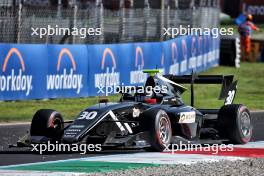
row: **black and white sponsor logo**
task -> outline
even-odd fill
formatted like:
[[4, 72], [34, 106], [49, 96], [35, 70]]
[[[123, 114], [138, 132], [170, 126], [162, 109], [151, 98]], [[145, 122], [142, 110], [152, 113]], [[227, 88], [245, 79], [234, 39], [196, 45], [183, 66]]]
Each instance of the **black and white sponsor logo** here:
[[181, 112], [180, 114], [180, 118], [178, 123], [194, 123], [195, 121], [196, 115], [195, 111], [190, 111], [192, 112]]

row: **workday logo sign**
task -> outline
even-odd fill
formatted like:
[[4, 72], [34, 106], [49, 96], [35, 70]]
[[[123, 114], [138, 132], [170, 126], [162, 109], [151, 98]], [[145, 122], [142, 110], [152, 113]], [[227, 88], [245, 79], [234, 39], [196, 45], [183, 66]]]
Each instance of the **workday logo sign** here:
[[193, 69], [192, 70], [196, 69], [196, 65], [197, 59], [196, 54], [197, 56], [197, 49], [196, 45], [198, 43], [196, 43], [197, 41], [195, 36], [193, 36], [191, 42], [191, 58], [189, 60], [189, 69]]
[[147, 78], [147, 74], [143, 73], [144, 66], [145, 64], [144, 57], [144, 53], [141, 47], [138, 46], [136, 49], [135, 58], [135, 68], [138, 70], [131, 71], [130, 74], [130, 82], [131, 84], [135, 84], [144, 83], [145, 82]]
[[186, 39], [182, 39], [181, 43], [182, 55], [182, 60], [180, 64], [180, 72], [183, 73], [187, 71], [187, 56], [188, 58], [187, 52], [188, 52], [187, 48], [187, 44]]
[[[2, 73], [0, 76], [0, 88], [1, 92], [24, 92], [27, 97], [30, 93], [32, 89], [32, 75], [28, 75], [24, 74], [26, 70], [24, 60], [21, 54], [17, 48], [11, 48], [4, 59], [2, 66]], [[15, 64], [10, 60], [15, 60], [17, 58], [20, 64], [20, 68], [14, 68]], [[7, 68], [10, 63], [11, 67], [11, 71]]]
[[178, 48], [176, 42], [172, 42], [171, 45], [171, 64], [169, 72], [170, 74], [177, 75], [179, 74], [179, 64], [178, 59], [179, 55], [178, 52]]
[[120, 73], [115, 71], [117, 68], [116, 59], [114, 54], [110, 48], [105, 48], [103, 54], [101, 61], [101, 71], [102, 73], [95, 74], [95, 87], [100, 88], [106, 87], [110, 87], [120, 85]]
[[197, 66], [198, 68], [202, 66], [203, 62], [203, 40], [202, 36], [199, 36], [198, 39], [197, 48], [196, 52], [197, 50]]
[[[78, 94], [79, 94], [83, 86], [82, 82], [83, 76], [82, 74], [77, 74], [77, 66], [74, 58], [72, 54], [69, 49], [65, 48], [62, 48], [59, 53], [59, 55], [57, 61], [56, 73], [55, 74], [47, 75], [47, 90], [75, 90], [77, 95]], [[69, 60], [71, 64], [71, 67], [68, 71], [67, 69], [62, 67], [61, 64], [63, 60], [65, 60], [67, 59]]]

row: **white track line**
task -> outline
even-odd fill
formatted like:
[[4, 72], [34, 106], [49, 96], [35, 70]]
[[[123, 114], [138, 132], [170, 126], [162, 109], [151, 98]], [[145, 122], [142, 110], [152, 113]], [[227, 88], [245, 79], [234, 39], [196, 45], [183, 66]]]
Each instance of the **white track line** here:
[[15, 123], [11, 122], [10, 123], [8, 122], [4, 123], [0, 123], [0, 126], [10, 126], [23, 125], [29, 125], [32, 123], [30, 122], [13, 122]]
[[83, 161], [91, 161], [112, 162], [133, 163], [137, 163], [158, 164], [184, 164], [189, 165], [194, 164], [200, 162], [218, 162], [224, 160], [228, 160], [232, 161], [239, 160], [245, 160], [245, 158], [239, 157], [221, 156], [211, 155], [191, 154], [181, 154], [161, 153], [153, 153], [148, 152], [144, 153], [126, 154], [111, 155], [107, 156], [94, 157], [81, 159]]
[[[154, 155], [157, 161], [160, 156], [160, 163], [164, 163], [166, 160], [169, 164], [174, 162], [178, 164], [181, 163], [185, 163], [186, 160], [188, 164], [189, 163], [193, 163], [207, 161], [209, 162], [222, 160], [228, 158], [226, 159], [234, 160], [239, 159], [243, 159], [242, 157], [222, 156], [211, 155], [191, 154], [171, 154], [165, 153], [143, 152], [139, 152], [141, 153], [127, 154], [121, 154], [107, 155], [101, 156], [85, 157], [74, 159], [69, 159], [52, 161], [40, 162], [32, 163], [20, 164], [4, 166], [0, 166], [0, 169], [4, 169], [13, 167], [22, 166], [35, 165], [47, 163], [67, 162], [68, 161], [89, 161], [122, 162], [129, 162], [144, 163], [144, 161], [148, 163], [152, 163], [156, 161], [154, 161]], [[253, 148], [264, 148], [264, 141], [259, 141], [257, 142], [249, 142], [248, 144], [242, 145], [234, 145], [234, 147]], [[175, 159], [172, 162], [171, 159]], [[153, 160], [153, 162], [150, 161]]]
[[234, 145], [234, 147], [245, 148], [260, 148], [264, 149], [264, 141], [259, 141], [255, 142], [250, 142], [246, 144], [242, 145]]
[[37, 171], [22, 171], [6, 170], [0, 170], [0, 175], [3, 176], [83, 176], [87, 175], [86, 173], [66, 172], [51, 172], [45, 171], [47, 172]]

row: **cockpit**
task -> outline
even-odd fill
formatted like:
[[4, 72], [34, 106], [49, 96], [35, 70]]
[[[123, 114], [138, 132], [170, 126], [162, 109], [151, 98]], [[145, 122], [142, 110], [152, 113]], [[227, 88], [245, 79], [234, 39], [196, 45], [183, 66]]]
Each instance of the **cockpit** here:
[[173, 82], [166, 78], [159, 75], [155, 75], [153, 76], [149, 76], [146, 81], [145, 85], [137, 87], [135, 91], [131, 93], [123, 93], [121, 98], [120, 101], [133, 101], [145, 103], [150, 104], [173, 104], [178, 105], [183, 104], [182, 98], [181, 98], [180, 94], [184, 92], [185, 88]]

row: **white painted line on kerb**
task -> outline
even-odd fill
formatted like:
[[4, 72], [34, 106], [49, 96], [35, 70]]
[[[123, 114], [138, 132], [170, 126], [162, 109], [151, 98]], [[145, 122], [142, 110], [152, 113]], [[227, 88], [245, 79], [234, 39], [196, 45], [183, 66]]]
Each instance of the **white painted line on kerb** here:
[[9, 122], [11, 123], [7, 122], [5, 123], [0, 123], [0, 126], [12, 126], [25, 125], [29, 125], [32, 123], [30, 122]]
[[47, 172], [37, 171], [22, 171], [6, 170], [0, 170], [0, 175], [3, 176], [84, 176], [88, 174], [84, 173], [68, 172], [53, 172], [45, 171]]
[[[0, 166], [0, 169], [7, 169], [11, 167], [23, 166], [36, 165], [40, 164], [64, 162], [73, 161], [94, 161], [115, 162], [127, 162], [134, 163], [132, 162], [139, 163], [158, 163], [165, 164], [169, 163], [174, 164], [174, 163], [179, 164], [191, 164], [199, 162], [216, 162], [218, 161], [227, 159], [228, 160], [242, 160], [246, 159], [242, 157], [224, 156], [209, 155], [193, 154], [176, 154], [147, 152], [139, 152], [141, 153], [127, 154], [118, 154], [99, 156], [89, 157], [85, 157], [74, 159], [69, 159], [53, 161], [41, 162], [32, 163], [20, 164], [4, 166]], [[253, 148], [264, 148], [264, 141], [259, 141], [257, 142], [249, 142], [248, 144], [242, 145], [234, 145], [234, 147]]]
[[200, 162], [218, 162], [224, 160], [236, 161], [237, 160], [245, 160], [246, 158], [239, 157], [223, 156], [210, 155], [192, 154], [176, 154], [155, 152], [146, 152], [142, 153], [126, 154], [122, 154], [103, 156], [95, 157], [83, 158], [79, 160], [85, 161], [112, 162], [133, 163], [137, 163], [158, 164], [188, 164], [186, 165], [194, 164]]
[[264, 149], [264, 141], [259, 141], [255, 142], [250, 142], [246, 144], [242, 145], [234, 145], [234, 147], [245, 148], [260, 148]]

